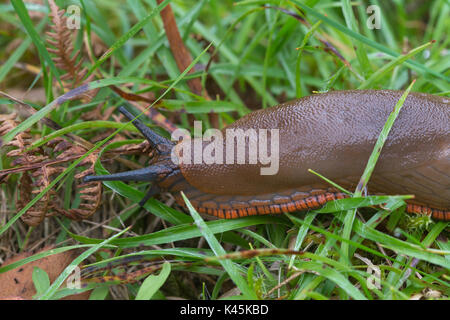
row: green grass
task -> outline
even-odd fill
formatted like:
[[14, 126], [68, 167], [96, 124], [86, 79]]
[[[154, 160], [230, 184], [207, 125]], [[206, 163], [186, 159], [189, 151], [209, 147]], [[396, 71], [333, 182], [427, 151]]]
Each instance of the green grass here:
[[[88, 32], [88, 47], [101, 50], [92, 63], [85, 54], [84, 67], [103, 78], [89, 82], [89, 90], [100, 89], [93, 101], [87, 104], [77, 100], [58, 103], [61, 70], [56, 67], [42, 39], [49, 23], [47, 6], [27, 6], [20, 0], [0, 6], [0, 90], [9, 93], [11, 89], [44, 91], [45, 101], [36, 101], [31, 94], [23, 99], [38, 111], [2, 138], [3, 143], [11, 141], [17, 133], [30, 128], [35, 136], [33, 148], [44, 144], [50, 139], [73, 133], [94, 144], [103, 156], [108, 150], [142, 142], [129, 136], [135, 131], [128, 123], [119, 123], [113, 118], [82, 121], [81, 116], [102, 104], [103, 113], [129, 103], [110, 90], [109, 85], [127, 86], [132, 93], [153, 96], [162, 103], [159, 111], [181, 128], [190, 129], [188, 116], [203, 121], [203, 128], [209, 128], [208, 112], [217, 111], [220, 125], [225, 125], [254, 110], [322, 91], [353, 89], [407, 89], [415, 79], [412, 91], [446, 95], [450, 92], [449, 18], [450, 5], [446, 0], [415, 2], [401, 1], [374, 1], [381, 9], [382, 29], [369, 29], [366, 25], [368, 1], [242, 1], [165, 1], [159, 6], [152, 0], [117, 1], [117, 5], [105, 0], [70, 2], [81, 6], [81, 32]], [[41, 257], [74, 248], [84, 250], [53, 283], [48, 284], [45, 276], [38, 270], [35, 277], [40, 299], [56, 299], [73, 292], [61, 285], [75, 267], [83, 261], [93, 268], [118, 263], [123, 259], [138, 259], [131, 264], [168, 261], [157, 275], [147, 276], [119, 291], [116, 283], [89, 284], [93, 299], [165, 299], [169, 296], [196, 299], [357, 299], [365, 300], [408, 299], [420, 294], [426, 300], [432, 292], [439, 292], [439, 299], [449, 299], [450, 249], [448, 245], [448, 223], [427, 221], [420, 217], [409, 217], [402, 213], [404, 197], [361, 197], [361, 190], [356, 191], [353, 198], [336, 201], [315, 212], [253, 217], [234, 220], [205, 220], [192, 208], [183, 213], [167, 195], [160, 195], [145, 203], [146, 212], [135, 207], [149, 187], [143, 183], [105, 182], [101, 209], [86, 222], [77, 222], [64, 218], [48, 218], [39, 227], [29, 228], [19, 220], [20, 216], [51, 189], [63, 193], [66, 207], [77, 208], [79, 197], [72, 189], [73, 171], [83, 158], [73, 162], [22, 210], [17, 210], [15, 203], [18, 174], [1, 185], [1, 205], [9, 212], [0, 217], [0, 247], [18, 252], [37, 243], [56, 244], [59, 248], [32, 256], [6, 267], [0, 265], [0, 273], [19, 267]], [[180, 72], [167, 41], [159, 12], [169, 2], [172, 6], [181, 35], [194, 60], [190, 67], [195, 73]], [[190, 92], [187, 80], [199, 77], [212, 99], [207, 100]], [[116, 161], [98, 162], [95, 167], [97, 175], [127, 170]], [[373, 274], [359, 257], [368, 258], [381, 272], [380, 287], [370, 286]], [[262, 9], [262, 5], [280, 7], [306, 19], [309, 26], [277, 9]], [[65, 129], [51, 130], [38, 122], [44, 117], [49, 117]], [[343, 56], [345, 62], [325, 49], [322, 40], [327, 40]], [[362, 179], [366, 183], [378, 158], [375, 152]], [[0, 113], [12, 113], [16, 106], [1, 99]], [[130, 155], [123, 158], [144, 165], [148, 155]], [[37, 75], [20, 68], [19, 62], [33, 65], [42, 71]], [[1, 151], [0, 169], [11, 167], [11, 160]], [[381, 145], [394, 121], [394, 117], [386, 120], [386, 130], [379, 136]], [[389, 210], [360, 208], [384, 202]], [[74, 41], [75, 48], [84, 48], [83, 37], [78, 35]], [[70, 1], [56, 1], [61, 8], [66, 8]], [[252, 257], [238, 253], [256, 249]], [[1, 259], [12, 254], [0, 249]], [[122, 141], [110, 141], [118, 136], [127, 137]], [[203, 70], [212, 57], [210, 69]], [[8, 49], [16, 41], [17, 50]], [[239, 252], [227, 260], [226, 254]]]

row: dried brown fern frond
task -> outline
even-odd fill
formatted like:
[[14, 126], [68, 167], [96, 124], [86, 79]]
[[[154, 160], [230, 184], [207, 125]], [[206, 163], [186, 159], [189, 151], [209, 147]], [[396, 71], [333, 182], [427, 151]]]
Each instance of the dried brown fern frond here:
[[[95, 213], [101, 202], [102, 188], [102, 184], [97, 182], [85, 183], [81, 183], [81, 179], [85, 176], [90, 174], [94, 174], [94, 165], [97, 159], [97, 154], [91, 154], [79, 164], [80, 168], [88, 167], [75, 175], [73, 190], [79, 194], [80, 202], [79, 207], [66, 209], [64, 207], [62, 194], [51, 189], [31, 208], [22, 216], [22, 220], [29, 225], [38, 225], [44, 218], [59, 214], [74, 220], [81, 220], [87, 218]], [[49, 145], [56, 144], [54, 150], [58, 152], [62, 151], [56, 158], [61, 163], [44, 163], [38, 169], [33, 170], [31, 174], [27, 170], [22, 176], [19, 187], [21, 197], [18, 201], [18, 208], [23, 208], [30, 200], [31, 195], [37, 195], [49, 186], [50, 182], [67, 168], [63, 164], [74, 158], [74, 154], [80, 157], [87, 151], [81, 147], [72, 145], [61, 139], [54, 139], [57, 141], [51, 141]], [[73, 198], [78, 197], [73, 194]]]
[[[16, 135], [16, 137], [4, 146], [13, 147], [6, 155], [10, 158], [15, 158], [12, 162], [13, 166], [19, 165], [32, 167], [35, 164], [39, 164], [49, 158], [42, 154], [42, 149], [36, 149], [33, 153], [25, 150], [32, 144], [32, 137], [29, 133], [29, 129]], [[22, 216], [22, 220], [29, 225], [36, 225], [40, 223], [45, 216], [50, 198], [50, 194], [48, 193], [37, 202]], [[33, 181], [30, 172], [25, 171], [19, 180], [18, 187], [18, 191], [19, 199], [17, 199], [16, 204], [18, 208], [23, 208], [30, 200], [35, 191], [33, 187]], [[16, 113], [5, 115], [0, 115], [0, 135], [3, 135], [16, 127], [19, 123]], [[44, 170], [43, 167], [39, 166], [40, 170]]]
[[66, 92], [69, 88], [73, 88], [79, 86], [87, 72], [87, 68], [82, 68], [83, 58], [80, 57], [81, 49], [75, 52], [72, 37], [72, 31], [67, 26], [67, 17], [64, 16], [65, 10], [60, 10], [54, 1], [55, 0], [49, 0], [50, 14], [53, 23], [51, 31], [45, 32], [49, 37], [46, 41], [55, 48], [48, 48], [48, 51], [56, 55], [57, 56], [52, 58], [56, 66], [66, 72], [61, 78], [64, 82]]
[[[7, 157], [12, 160], [11, 164], [14, 168], [0, 170], [0, 183], [5, 182], [11, 174], [22, 173], [17, 185], [18, 189], [16, 203], [16, 208], [20, 210], [26, 206], [31, 200], [49, 186], [51, 182], [66, 169], [67, 164], [83, 156], [90, 147], [83, 144], [78, 144], [60, 137], [52, 140], [40, 147], [32, 149], [30, 148], [34, 140], [32, 135], [27, 130], [16, 135], [13, 140], [1, 147], [8, 148]], [[47, 217], [55, 215], [63, 215], [75, 220], [85, 219], [94, 214], [101, 203], [102, 197], [102, 182], [81, 183], [83, 177], [87, 175], [94, 175], [94, 165], [98, 158], [98, 153], [94, 152], [84, 159], [75, 170], [74, 180], [68, 179], [72, 185], [65, 185], [72, 190], [71, 199], [77, 199], [78, 206], [74, 208], [64, 206], [64, 188], [57, 189], [52, 188], [31, 207], [21, 218], [27, 225], [34, 226], [39, 224]], [[147, 140], [139, 144], [127, 145], [113, 150], [109, 150], [104, 154], [105, 158], [115, 159], [130, 166], [129, 160], [123, 159], [118, 155], [145, 154], [152, 151]], [[4, 135], [18, 126], [20, 122], [14, 113], [6, 115], [0, 114], [0, 136]], [[123, 137], [117, 136], [120, 141]]]
[[[27, 131], [17, 134], [12, 141], [5, 145], [13, 148], [6, 155], [13, 160], [12, 165], [21, 167], [0, 171], [0, 182], [4, 182], [10, 173], [23, 172], [19, 180], [16, 206], [19, 211], [23, 208], [38, 194], [48, 187], [51, 181], [66, 169], [65, 164], [84, 155], [87, 150], [81, 146], [73, 144], [61, 138], [57, 138], [49, 142], [44, 146], [28, 151], [28, 147], [32, 144], [33, 140], [31, 135]], [[94, 174], [94, 165], [98, 157], [97, 153], [93, 153], [83, 160], [77, 169], [82, 171], [75, 174], [73, 190], [79, 194], [80, 203], [78, 208], [64, 209], [63, 190], [59, 191], [51, 189], [20, 217], [28, 225], [35, 226], [41, 223], [44, 218], [59, 214], [63, 215], [75, 220], [85, 219], [94, 213], [100, 205], [103, 185], [99, 182], [81, 183], [81, 179], [87, 175]], [[0, 115], [0, 136], [5, 134], [16, 127], [19, 123], [15, 118], [15, 114]], [[72, 196], [76, 199], [77, 195]]]
[[[13, 147], [14, 149], [8, 152], [7, 155], [9, 157], [20, 157], [19, 163], [23, 164], [27, 163], [28, 164], [32, 163], [36, 160], [35, 155], [25, 152], [26, 148], [32, 143], [32, 137], [29, 132], [29, 130], [25, 130], [14, 137], [15, 138], [5, 145], [5, 147]], [[2, 136], [18, 126], [19, 122], [16, 118], [17, 118], [16, 112], [11, 114], [0, 114], [0, 136]], [[13, 165], [17, 165], [14, 162]]]
[[[40, 224], [46, 216], [48, 209], [49, 203], [53, 192], [50, 190], [31, 207], [26, 213], [21, 216], [22, 221], [31, 226], [36, 226]], [[20, 198], [16, 200], [17, 208], [20, 210], [26, 206], [43, 188], [36, 189], [31, 176], [33, 175], [28, 172], [24, 172], [20, 178], [18, 186]], [[45, 167], [39, 170], [45, 173], [47, 171]], [[44, 179], [47, 181], [49, 179]]]
[[[69, 209], [65, 209], [61, 206], [54, 206], [52, 209], [56, 212], [74, 220], [80, 220], [85, 219], [95, 213], [101, 202], [102, 190], [102, 183], [96, 182], [83, 183], [78, 183], [75, 189], [78, 194], [79, 192], [80, 203], [78, 208]], [[79, 167], [87, 166], [88, 167], [81, 172], [76, 174], [75, 177], [76, 181], [81, 181], [85, 176], [95, 174], [94, 166], [98, 158], [98, 154], [93, 153], [88, 156], [80, 163]], [[64, 159], [70, 157], [75, 152], [81, 155], [87, 151], [77, 145], [77, 147], [69, 146], [66, 141], [62, 140], [55, 146], [55, 151], [63, 151], [57, 157], [57, 159]]]
[[[97, 154], [93, 153], [86, 158], [80, 163], [79, 168], [84, 168], [82, 172], [75, 174], [74, 185], [72, 189], [74, 192], [79, 194], [80, 202], [78, 208], [64, 208], [63, 199], [63, 195], [53, 190], [49, 190], [44, 197], [40, 199], [41, 205], [34, 210], [29, 210], [23, 217], [23, 221], [30, 225], [35, 225], [40, 223], [44, 218], [60, 214], [74, 220], [80, 220], [85, 219], [95, 213], [101, 202], [102, 190], [102, 184], [98, 182], [81, 183], [83, 177], [87, 175], [94, 174], [94, 165], [98, 158]], [[58, 154], [55, 159], [62, 162], [59, 163], [45, 164], [31, 174], [33, 180], [31, 194], [37, 194], [48, 187], [49, 183], [67, 168], [63, 165], [75, 157], [80, 157], [86, 153], [86, 150], [80, 146], [76, 146], [60, 138], [49, 141], [48, 146], [53, 147], [53, 151]], [[77, 194], [72, 196], [77, 199]]]

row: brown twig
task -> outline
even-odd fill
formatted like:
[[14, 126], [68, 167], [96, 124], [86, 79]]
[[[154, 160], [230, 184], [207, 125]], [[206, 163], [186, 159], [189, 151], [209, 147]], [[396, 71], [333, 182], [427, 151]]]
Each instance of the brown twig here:
[[[180, 72], [186, 70], [192, 62], [192, 58], [189, 52], [183, 42], [176, 23], [175, 16], [169, 3], [161, 12], [160, 14], [163, 21], [164, 27], [169, 44]], [[207, 100], [211, 100], [206, 90], [202, 86], [200, 78], [194, 78], [187, 81], [187, 83], [193, 93], [197, 95], [202, 96]], [[219, 124], [217, 113], [211, 112], [209, 118], [212, 126], [217, 128]], [[189, 74], [194, 73], [193, 68], [187, 73]], [[163, 0], [157, 0], [158, 4], [162, 4]]]
[[[173, 11], [169, 3], [161, 12], [160, 14], [163, 21], [164, 27], [170, 46], [172, 52], [180, 72], [183, 72], [192, 62], [192, 58], [189, 52], [185, 46], [183, 42], [177, 26]], [[203, 92], [201, 82], [199, 78], [194, 78], [187, 81], [188, 85], [193, 93], [197, 95], [202, 96], [209, 100], [210, 99], [206, 91]], [[157, 0], [158, 4], [162, 4], [163, 0]], [[195, 71], [192, 69], [187, 73], [190, 74]]]

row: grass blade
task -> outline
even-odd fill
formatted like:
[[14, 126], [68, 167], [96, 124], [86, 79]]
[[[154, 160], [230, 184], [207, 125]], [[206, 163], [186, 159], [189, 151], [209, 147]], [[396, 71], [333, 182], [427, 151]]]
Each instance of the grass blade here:
[[130, 229], [132, 227], [128, 227], [115, 235], [111, 237], [92, 247], [84, 252], [79, 256], [68, 266], [64, 270], [52, 284], [39, 298], [39, 300], [47, 300], [51, 298], [55, 294], [57, 290], [80, 263], [92, 254], [102, 247], [107, 244], [112, 240], [118, 237]]
[[164, 284], [167, 279], [169, 275], [171, 270], [170, 263], [165, 262], [159, 275], [155, 276], [156, 275], [150, 275], [145, 279], [140, 288], [136, 296], [135, 300], [150, 300], [153, 296], [160, 288]]
[[[192, 216], [196, 224], [202, 235], [206, 240], [216, 256], [222, 256], [226, 254], [226, 252], [215, 237], [213, 232], [209, 229], [207, 224], [203, 220], [197, 212], [192, 206], [186, 196], [182, 192], [182, 196], [185, 201]], [[243, 299], [256, 299], [256, 294], [252, 291], [250, 289], [248, 285], [244, 280], [244, 278], [240, 275], [239, 271], [231, 260], [218, 260], [221, 264], [235, 284], [240, 290], [243, 295]]]
[[[364, 36], [360, 34], [349, 29], [335, 21], [321, 14], [315, 10], [307, 6], [298, 0], [293, 0], [291, 1], [297, 5], [305, 11], [328, 24], [334, 28], [346, 34], [352, 38], [357, 40], [385, 53], [394, 57], [398, 57], [400, 54], [391, 49]], [[449, 82], [450, 82], [450, 77], [444, 75], [440, 73], [428, 68], [422, 64], [418, 62], [411, 60], [406, 60], [405, 64], [414, 69], [419, 71], [423, 73], [427, 73], [433, 75]]]
[[[381, 153], [382, 148], [388, 137], [390, 131], [406, 99], [415, 82], [415, 79], [406, 90], [395, 106], [394, 109], [389, 116], [378, 138], [372, 153], [369, 158], [368, 162], [355, 191], [354, 197], [358, 197], [362, 195], [362, 191], [365, 189], [375, 167], [377, 161]], [[356, 214], [356, 209], [350, 211], [345, 215], [344, 224], [342, 235], [345, 239], [350, 239], [352, 229]], [[344, 242], [341, 247], [343, 255], [342, 259], [349, 259], [349, 248], [348, 243]]]

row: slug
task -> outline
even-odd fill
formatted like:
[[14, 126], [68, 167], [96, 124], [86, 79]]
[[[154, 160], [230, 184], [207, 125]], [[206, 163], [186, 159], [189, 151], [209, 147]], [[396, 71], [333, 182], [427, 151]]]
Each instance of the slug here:
[[[387, 119], [403, 92], [388, 90], [350, 90], [311, 95], [300, 99], [250, 113], [220, 131], [225, 138], [217, 143], [212, 155], [220, 159], [234, 160], [221, 163], [185, 161], [190, 152], [194, 156], [195, 143], [203, 151], [211, 147], [207, 140], [198, 138], [184, 139], [177, 144], [156, 134], [137, 119], [132, 122], [148, 140], [157, 153], [151, 160], [151, 165], [146, 168], [102, 176], [87, 176], [84, 181], [150, 181], [152, 185], [141, 205], [151, 197], [162, 191], [172, 192], [179, 204], [185, 206], [179, 191], [184, 192], [198, 212], [229, 219], [253, 215], [272, 214], [316, 209], [331, 201], [350, 196], [329, 185], [307, 170], [311, 169], [349, 190], [354, 190], [362, 174], [379, 135]], [[413, 194], [415, 198], [407, 201], [406, 212], [430, 215], [433, 219], [450, 221], [450, 98], [410, 92], [390, 132], [367, 187], [370, 194]], [[277, 138], [277, 144], [273, 145], [266, 139], [258, 148], [267, 149], [278, 157], [276, 172], [271, 174], [262, 174], [263, 170], [268, 170], [267, 162], [239, 162], [238, 147], [245, 143], [245, 160], [252, 156], [250, 147], [256, 136], [249, 136], [233, 147], [227, 149], [228, 143], [235, 142], [233, 137], [227, 137], [226, 132], [230, 129], [242, 129], [241, 133], [251, 130], [270, 130], [269, 138]], [[120, 111], [131, 120], [135, 117], [121, 106]]]

